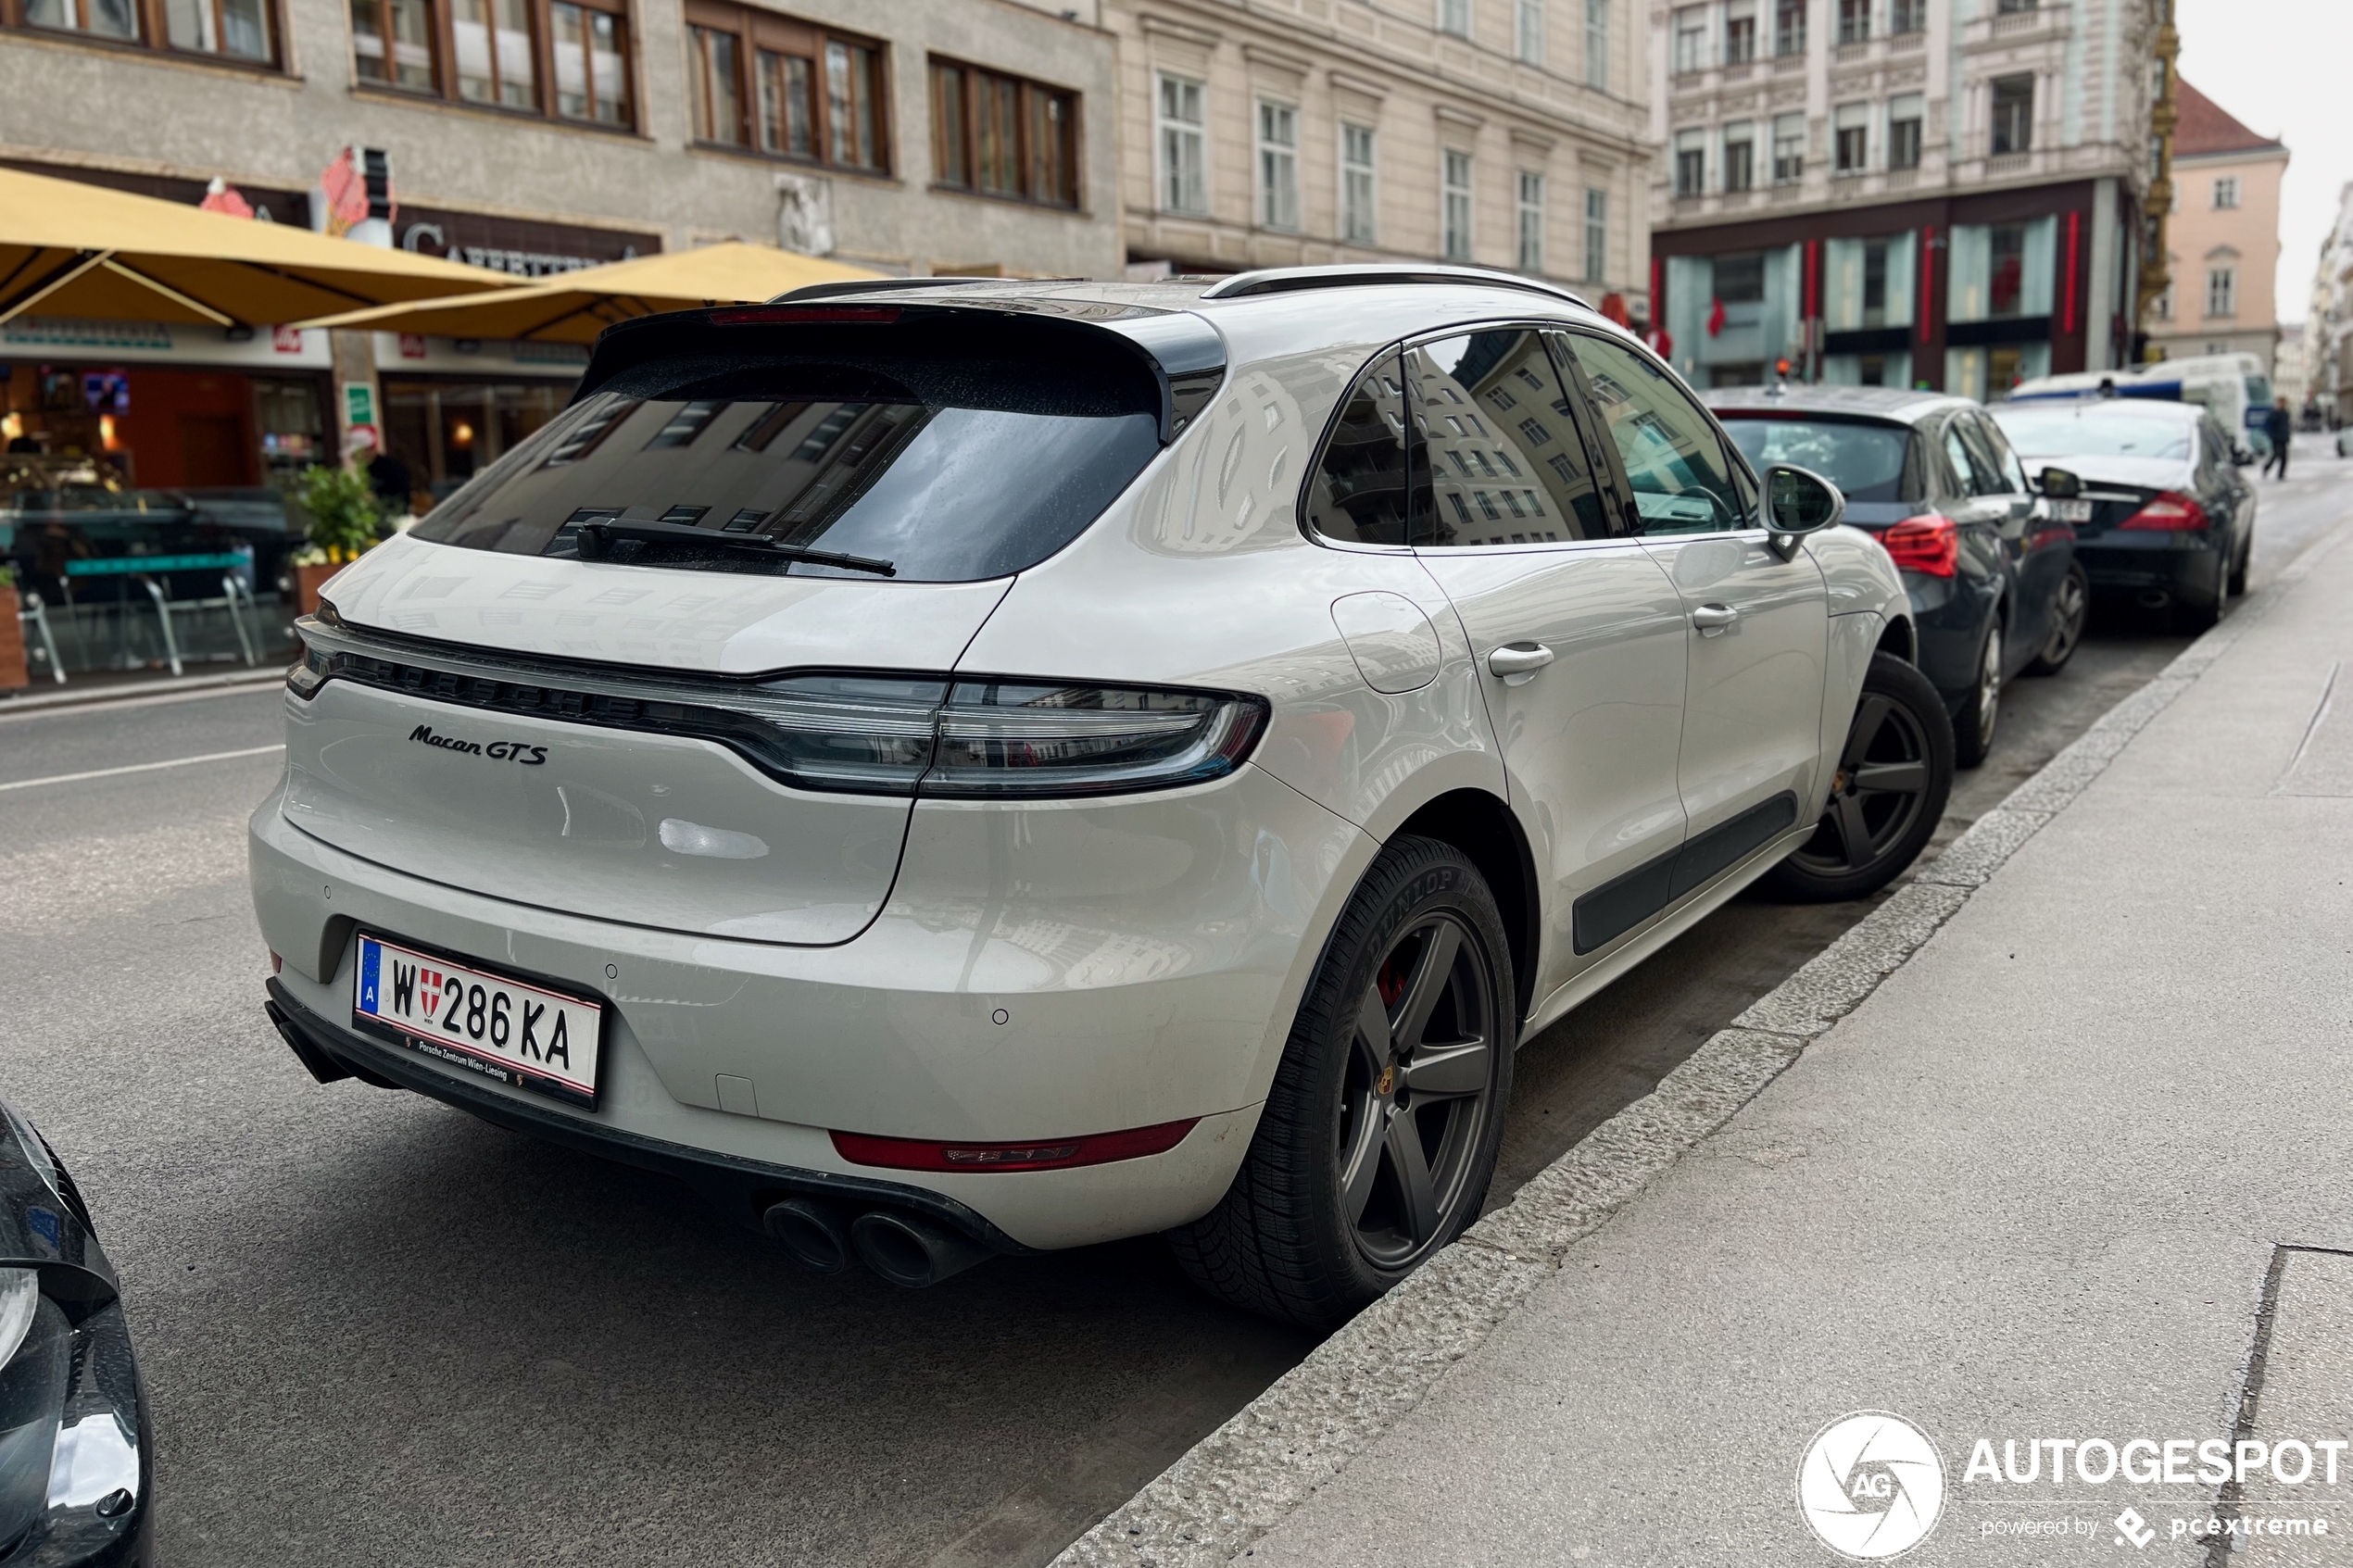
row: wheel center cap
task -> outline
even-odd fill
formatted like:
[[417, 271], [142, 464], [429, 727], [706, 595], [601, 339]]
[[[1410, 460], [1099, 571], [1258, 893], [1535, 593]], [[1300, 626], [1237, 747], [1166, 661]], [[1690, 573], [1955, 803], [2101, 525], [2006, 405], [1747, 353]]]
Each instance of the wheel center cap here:
[[1393, 1092], [1397, 1078], [1396, 1063], [1392, 1062], [1384, 1066], [1381, 1073], [1375, 1085], [1375, 1091], [1378, 1096], [1387, 1098]]
[[1850, 774], [1843, 769], [1835, 773], [1832, 783], [1833, 794], [1842, 796], [1849, 792], [1851, 784]]

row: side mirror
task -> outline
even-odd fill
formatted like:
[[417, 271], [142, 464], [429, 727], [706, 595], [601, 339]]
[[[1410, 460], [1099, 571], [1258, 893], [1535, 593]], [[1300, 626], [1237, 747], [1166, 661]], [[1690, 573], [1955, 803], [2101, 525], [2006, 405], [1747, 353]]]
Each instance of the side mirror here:
[[2082, 489], [2082, 478], [2072, 471], [2054, 467], [2045, 467], [2039, 477], [2040, 489], [2045, 496], [2055, 499], [2072, 499], [2080, 496]]
[[1785, 560], [1794, 556], [1799, 536], [1837, 525], [1844, 518], [1845, 499], [1836, 485], [1812, 471], [1783, 463], [1768, 466], [1764, 475], [1767, 501], [1767, 526], [1771, 536], [1771, 547]]

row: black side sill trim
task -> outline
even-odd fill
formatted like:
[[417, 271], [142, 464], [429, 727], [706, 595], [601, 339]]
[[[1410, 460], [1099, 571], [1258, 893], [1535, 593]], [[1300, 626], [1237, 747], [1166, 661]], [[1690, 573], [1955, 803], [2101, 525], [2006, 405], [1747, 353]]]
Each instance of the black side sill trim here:
[[[426, 1095], [510, 1131], [527, 1134], [589, 1154], [678, 1179], [734, 1220], [757, 1229], [763, 1210], [789, 1192], [823, 1197], [851, 1206], [887, 1206], [913, 1210], [948, 1224], [995, 1253], [1033, 1256], [1042, 1250], [1019, 1244], [971, 1208], [934, 1191], [898, 1183], [774, 1165], [595, 1124], [497, 1096], [441, 1074], [398, 1048], [381, 1045], [326, 1021], [296, 1000], [274, 976], [267, 982], [270, 1016], [291, 1045], [298, 1035], [316, 1052], [358, 1077]], [[297, 1051], [316, 1077], [309, 1055]]]
[[1708, 882], [1797, 823], [1797, 797], [1787, 790], [1596, 888], [1575, 902], [1572, 909], [1573, 950], [1580, 955], [1595, 950]]

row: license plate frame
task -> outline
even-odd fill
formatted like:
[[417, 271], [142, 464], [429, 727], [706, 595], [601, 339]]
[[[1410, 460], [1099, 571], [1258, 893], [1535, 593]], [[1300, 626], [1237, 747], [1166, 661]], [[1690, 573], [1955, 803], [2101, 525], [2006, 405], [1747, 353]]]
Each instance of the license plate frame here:
[[2094, 508], [2091, 500], [2076, 498], [2052, 498], [2050, 504], [2055, 521], [2070, 523], [2086, 523], [2092, 521]]
[[357, 934], [351, 1005], [353, 1027], [369, 1036], [521, 1090], [592, 1111], [596, 1107], [605, 1025], [610, 1009], [605, 1001], [364, 930]]

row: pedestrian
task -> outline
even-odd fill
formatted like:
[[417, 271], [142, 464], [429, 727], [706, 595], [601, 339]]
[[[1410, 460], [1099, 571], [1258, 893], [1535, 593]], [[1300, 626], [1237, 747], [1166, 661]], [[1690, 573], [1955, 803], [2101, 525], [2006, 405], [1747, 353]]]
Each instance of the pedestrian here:
[[2287, 476], [2288, 455], [2294, 431], [2294, 425], [2285, 396], [2276, 398], [2274, 407], [2265, 415], [2265, 429], [2271, 444], [2271, 452], [2265, 461], [2262, 471], [2268, 475], [2276, 463], [2279, 478], [2284, 481]]

